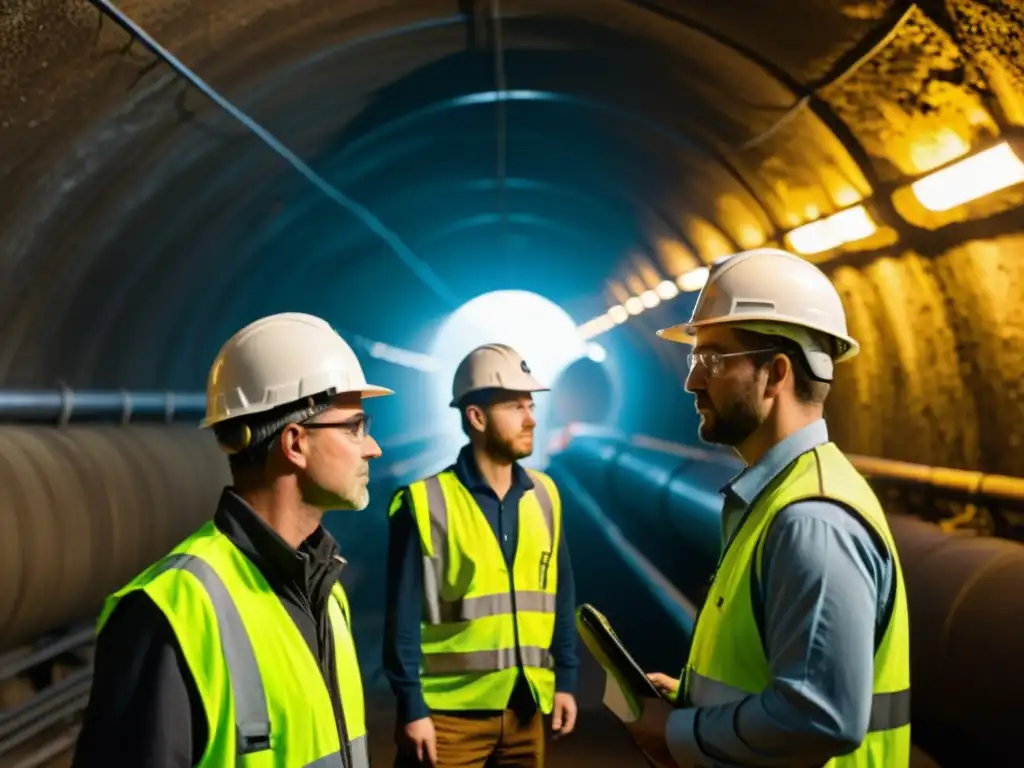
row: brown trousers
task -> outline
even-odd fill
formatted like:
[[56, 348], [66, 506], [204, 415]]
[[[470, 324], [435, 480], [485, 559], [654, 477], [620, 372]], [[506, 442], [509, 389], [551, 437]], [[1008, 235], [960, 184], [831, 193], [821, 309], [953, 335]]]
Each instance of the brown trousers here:
[[[545, 733], [542, 715], [537, 711], [525, 723], [512, 711], [507, 709], [500, 713], [483, 713], [461, 714], [435, 712], [431, 716], [434, 723], [437, 741], [438, 763], [436, 768], [544, 768]], [[408, 768], [417, 764], [416, 759], [400, 756], [395, 765], [399, 768]]]

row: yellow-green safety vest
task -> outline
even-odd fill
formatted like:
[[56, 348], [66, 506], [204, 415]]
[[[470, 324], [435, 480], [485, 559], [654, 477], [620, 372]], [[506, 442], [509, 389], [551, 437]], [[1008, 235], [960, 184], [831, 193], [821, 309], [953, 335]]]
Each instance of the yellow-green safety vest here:
[[[420, 536], [423, 555], [424, 615], [421, 621], [421, 683], [425, 701], [430, 710], [505, 709], [518, 677], [517, 634], [524, 674], [544, 715], [552, 711], [554, 692], [554, 665], [550, 649], [554, 631], [558, 562], [557, 553], [561, 527], [561, 504], [556, 485], [547, 474], [529, 470], [535, 489], [525, 492], [519, 504], [518, 546], [510, 573], [496, 535], [470, 493], [451, 469], [409, 485], [411, 506]], [[399, 506], [391, 504], [392, 515]]]
[[107, 598], [98, 623], [98, 633], [121, 598], [140, 589], [163, 611], [173, 629], [195, 682], [205, 711], [209, 733], [200, 768], [235, 766], [244, 768], [368, 768], [363, 687], [352, 635], [347, 597], [339, 584], [334, 586], [328, 605], [347, 743], [342, 745], [332, 703], [317, 660], [287, 611], [258, 569], [211, 521], [128, 584]]
[[752, 604], [752, 578], [755, 572], [760, 585], [763, 545], [772, 520], [785, 506], [805, 499], [824, 499], [841, 503], [857, 514], [886, 546], [893, 560], [894, 604], [874, 657], [873, 697], [867, 736], [855, 751], [829, 760], [826, 768], [897, 768], [910, 765], [910, 680], [909, 625], [905, 586], [898, 554], [881, 505], [869, 485], [833, 443], [825, 443], [801, 455], [766, 488], [753, 503], [725, 551], [696, 624], [687, 665], [679, 686], [689, 706], [710, 706], [739, 700], [765, 690], [771, 681], [769, 664]]

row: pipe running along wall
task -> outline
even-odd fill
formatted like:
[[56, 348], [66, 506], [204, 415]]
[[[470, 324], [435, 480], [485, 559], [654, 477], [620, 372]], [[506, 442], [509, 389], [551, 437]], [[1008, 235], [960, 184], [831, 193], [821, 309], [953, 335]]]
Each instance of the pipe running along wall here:
[[70, 426], [66, 428], [0, 426], [0, 581], [0, 652], [33, 640], [43, 634], [95, 615], [107, 594], [125, 582], [212, 516], [221, 488], [230, 481], [227, 463], [209, 434], [190, 426]]
[[[890, 524], [901, 559], [910, 607], [914, 737], [941, 765], [1004, 764], [1008, 756], [1024, 756], [1020, 735], [1020, 707], [1016, 692], [1024, 688], [1024, 570], [1024, 545], [996, 538], [964, 538], [945, 533], [935, 525], [904, 516], [890, 515]], [[612, 437], [576, 436], [567, 442], [553, 460], [573, 473], [633, 542], [691, 599], [700, 601], [720, 551], [720, 497], [716, 490], [737, 471], [735, 466], [700, 461], [636, 446]]]

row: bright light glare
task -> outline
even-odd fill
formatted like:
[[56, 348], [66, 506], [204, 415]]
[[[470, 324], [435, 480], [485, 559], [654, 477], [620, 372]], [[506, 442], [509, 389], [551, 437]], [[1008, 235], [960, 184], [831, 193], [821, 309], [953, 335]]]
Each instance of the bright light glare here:
[[657, 286], [656, 291], [659, 297], [664, 300], [668, 300], [674, 298], [679, 292], [675, 283], [670, 280], [663, 281]]
[[624, 306], [617, 305], [610, 308], [607, 313], [610, 319], [616, 324], [620, 324], [626, 321], [629, 315], [629, 313]]
[[653, 290], [646, 290], [640, 297], [642, 304], [647, 308], [654, 308], [659, 304], [661, 300], [657, 293]]
[[797, 228], [787, 234], [787, 239], [794, 250], [803, 255], [813, 254], [833, 249], [845, 244], [868, 237], [876, 231], [876, 225], [863, 205], [857, 205], [821, 220], [815, 221]]
[[607, 353], [603, 346], [602, 346], [596, 342], [590, 341], [586, 347], [587, 356], [595, 363], [603, 363], [607, 358]]
[[684, 292], [695, 292], [701, 290], [706, 283], [709, 275], [709, 269], [706, 267], [699, 267], [679, 276], [677, 282], [680, 290]]
[[[542, 296], [526, 291], [507, 290], [487, 293], [470, 300], [447, 318], [437, 332], [430, 353], [439, 363], [429, 410], [435, 417], [438, 431], [460, 441], [462, 437], [459, 414], [456, 409], [446, 407], [451, 399], [453, 375], [458, 364], [473, 348], [488, 343], [504, 343], [514, 348], [523, 356], [535, 378], [546, 386], [552, 386], [561, 372], [572, 363], [588, 354], [587, 343], [578, 332], [576, 324], [565, 310]], [[535, 437], [533, 458], [523, 463], [540, 468], [546, 464], [547, 439], [544, 434], [550, 394], [542, 392], [535, 395], [538, 424]]]
[[1008, 144], [1004, 142], [939, 170], [913, 183], [911, 189], [919, 201], [926, 209], [937, 212], [949, 210], [954, 207], [1024, 181], [1024, 163]]
[[640, 298], [636, 296], [631, 296], [625, 303], [624, 305], [627, 311], [631, 315], [638, 315], [644, 310], [644, 306]]

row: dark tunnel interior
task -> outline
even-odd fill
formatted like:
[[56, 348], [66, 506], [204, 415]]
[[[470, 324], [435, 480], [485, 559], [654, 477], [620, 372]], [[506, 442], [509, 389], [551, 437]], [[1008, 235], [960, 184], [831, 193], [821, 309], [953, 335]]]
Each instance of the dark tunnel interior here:
[[[521, 344], [553, 389], [542, 401], [537, 460], [560, 484], [580, 601], [600, 604], [643, 664], [674, 674], [685, 659], [694, 612], [719, 554], [720, 487], [740, 466], [698, 440], [693, 398], [684, 389], [687, 348], [659, 340], [654, 331], [687, 319], [710, 265], [727, 254], [762, 246], [787, 248], [820, 266], [838, 288], [861, 354], [840, 368], [826, 410], [831, 437], [873, 482], [919, 566], [909, 578], [914, 633], [941, 637], [941, 648], [914, 649], [916, 765], [1010, 764], [1024, 753], [1013, 724], [1024, 679], [1024, 506], [1024, 354], [1024, 7], [1014, 0], [358, 0], [327, 4], [310, 0], [0, 0], [0, 523], [0, 762], [44, 739], [57, 743], [76, 726], [47, 712], [88, 698], [87, 672], [32, 710], [51, 668], [89, 669], [64, 638], [85, 638], [104, 597], [210, 517], [228, 466], [198, 422], [209, 367], [224, 340], [253, 319], [284, 310], [322, 315], [352, 344], [369, 379], [397, 391], [369, 406], [385, 456], [374, 464], [369, 510], [327, 518], [350, 562], [345, 577], [383, 766], [395, 715], [379, 666], [387, 503], [395, 488], [451, 463], [463, 438], [448, 402], [454, 362], [485, 338]], [[641, 759], [600, 703], [603, 681], [583, 650], [581, 734], [550, 746], [553, 765], [641, 765]], [[986, 705], [939, 704], [945, 674]], [[987, 161], [951, 181], [937, 175], [973, 158]], [[45, 675], [25, 661], [53, 646]]]

